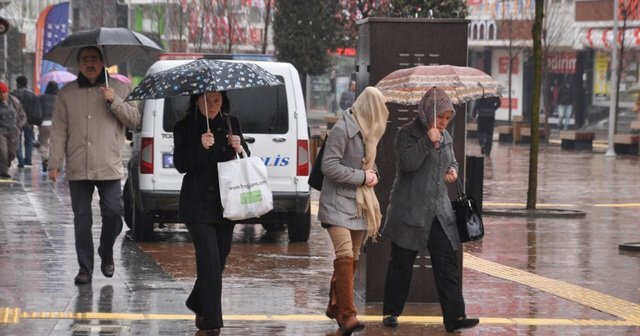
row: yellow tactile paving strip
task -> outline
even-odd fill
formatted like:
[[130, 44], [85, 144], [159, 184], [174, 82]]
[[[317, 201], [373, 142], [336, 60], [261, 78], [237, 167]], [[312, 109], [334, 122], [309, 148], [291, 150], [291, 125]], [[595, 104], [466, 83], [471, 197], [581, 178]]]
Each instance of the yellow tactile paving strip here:
[[464, 257], [464, 266], [473, 270], [528, 286], [554, 295], [568, 300], [612, 315], [624, 320], [631, 325], [640, 325], [640, 305], [636, 304], [588, 289], [556, 280], [537, 275], [517, 269], [479, 258], [465, 252]]
[[[515, 318], [481, 317], [482, 324], [507, 325], [572, 326], [608, 326], [613, 327], [640, 326], [640, 305], [636, 304], [588, 289], [530, 273], [476, 257], [465, 252], [464, 257], [464, 267], [495, 277], [518, 283], [606, 313], [621, 319], [619, 320], [556, 319], [542, 318]], [[18, 308], [0, 307], [0, 324], [17, 323], [24, 319], [67, 319], [90, 320], [193, 320], [194, 316], [187, 314], [156, 314], [87, 312], [81, 313], [41, 312], [25, 312]], [[224, 315], [225, 320], [234, 321], [286, 321], [317, 322], [330, 321], [323, 315], [300, 315]], [[442, 324], [442, 316], [402, 316], [398, 319], [403, 323]], [[367, 315], [358, 315], [359, 320], [370, 322], [381, 322], [381, 316]], [[311, 214], [317, 214], [318, 208], [318, 201], [311, 201]], [[507, 203], [488, 203], [494, 206], [503, 206]], [[609, 205], [592, 205], [595, 206], [620, 206], [619, 203]], [[640, 204], [631, 203], [625, 206], [640, 206]]]

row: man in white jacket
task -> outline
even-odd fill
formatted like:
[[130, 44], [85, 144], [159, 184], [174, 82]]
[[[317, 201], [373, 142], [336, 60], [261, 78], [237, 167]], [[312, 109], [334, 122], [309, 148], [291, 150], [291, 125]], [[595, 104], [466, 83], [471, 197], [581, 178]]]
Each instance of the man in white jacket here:
[[75, 242], [79, 271], [74, 281], [77, 285], [91, 283], [94, 263], [94, 249], [92, 235], [92, 214], [91, 205], [94, 189], [99, 189], [102, 224], [98, 253], [101, 258], [101, 270], [105, 277], [112, 277], [114, 273], [113, 248], [116, 239], [122, 230], [122, 222], [123, 208], [120, 182], [124, 175], [122, 156], [126, 127], [136, 128], [140, 120], [139, 112], [133, 104], [123, 102], [130, 90], [128, 85], [116, 80], [110, 80], [106, 86], [106, 75], [101, 52], [99, 48], [91, 46], [80, 48], [77, 57], [79, 72], [77, 80], [67, 84], [60, 90], [54, 107], [48, 175], [52, 181], [56, 181], [66, 160], [66, 179], [69, 183], [70, 194], [74, 216]]

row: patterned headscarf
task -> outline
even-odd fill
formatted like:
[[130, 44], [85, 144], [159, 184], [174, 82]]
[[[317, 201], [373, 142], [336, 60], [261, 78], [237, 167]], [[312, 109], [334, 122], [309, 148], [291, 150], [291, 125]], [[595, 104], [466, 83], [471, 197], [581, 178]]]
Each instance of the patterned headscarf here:
[[[382, 93], [376, 87], [366, 87], [354, 102], [352, 109], [353, 114], [359, 126], [362, 136], [365, 148], [365, 156], [363, 159], [362, 169], [365, 170], [373, 168], [376, 157], [377, 146], [386, 129], [389, 112], [385, 104], [385, 99]], [[368, 236], [375, 242], [382, 217], [379, 204], [373, 188], [362, 185], [356, 190], [356, 204], [359, 215], [364, 215], [367, 222]]]
[[452, 119], [455, 115], [455, 109], [448, 95], [441, 89], [437, 87], [433, 87], [425, 93], [420, 102], [418, 108], [418, 113], [421, 120], [426, 127], [430, 125], [434, 119], [434, 104], [435, 106], [435, 114], [440, 115], [448, 111], [452, 111], [453, 113]]

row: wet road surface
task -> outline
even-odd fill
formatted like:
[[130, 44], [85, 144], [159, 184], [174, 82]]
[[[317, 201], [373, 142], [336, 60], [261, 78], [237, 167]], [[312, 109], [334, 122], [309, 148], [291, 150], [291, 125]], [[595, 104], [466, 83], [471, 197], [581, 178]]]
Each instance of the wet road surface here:
[[[538, 208], [576, 209], [586, 212], [582, 218], [546, 218], [495, 216], [485, 216], [486, 235], [483, 241], [465, 245], [464, 266], [464, 292], [469, 316], [481, 318], [481, 324], [477, 328], [461, 331], [465, 335], [640, 335], [640, 252], [620, 252], [618, 244], [640, 240], [640, 156], [626, 156], [607, 160], [597, 147], [595, 153], [563, 150], [552, 144], [541, 147], [538, 183]], [[72, 216], [66, 183], [51, 184], [35, 167], [12, 171], [19, 182], [0, 182], [0, 335], [192, 335], [196, 332], [191, 312], [183, 305], [195, 277], [193, 249], [185, 229], [180, 225], [168, 225], [158, 234], [160, 242], [135, 244], [123, 232], [115, 246], [116, 273], [112, 279], [103, 278], [97, 267], [91, 286], [75, 286], [72, 282], [77, 270], [73, 240]], [[286, 232], [265, 232], [259, 225], [237, 225], [234, 235], [234, 244], [225, 273], [223, 295], [225, 326], [221, 335], [335, 335], [338, 327], [324, 316], [333, 257], [328, 236], [314, 219], [309, 243], [288, 243]], [[494, 144], [491, 158], [485, 159], [484, 207], [488, 210], [522, 208], [526, 202], [528, 163], [528, 146]], [[452, 335], [443, 329], [439, 304], [408, 304], [397, 329], [382, 328], [380, 303], [358, 301], [359, 313], [367, 328], [357, 335]], [[471, 138], [468, 145], [470, 155], [480, 154]], [[97, 209], [94, 213], [94, 223], [100, 223]], [[94, 228], [94, 242], [98, 242], [97, 224]], [[314, 212], [318, 194], [314, 194]]]

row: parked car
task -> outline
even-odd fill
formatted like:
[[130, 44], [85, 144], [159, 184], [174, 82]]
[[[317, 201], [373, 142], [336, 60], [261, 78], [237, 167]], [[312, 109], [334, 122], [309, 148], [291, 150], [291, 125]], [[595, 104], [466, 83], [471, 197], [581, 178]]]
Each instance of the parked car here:
[[[259, 156], [267, 167], [270, 187], [273, 193], [274, 210], [258, 219], [246, 220], [242, 222], [261, 224], [269, 231], [287, 228], [289, 240], [293, 242], [307, 241], [310, 233], [310, 189], [308, 185], [309, 163], [307, 117], [298, 72], [290, 63], [277, 62], [243, 61], [256, 63], [277, 76], [285, 83], [281, 86], [227, 91], [231, 107], [230, 113], [239, 119], [252, 156]], [[125, 211], [125, 221], [132, 231], [134, 240], [141, 241], [153, 240], [155, 225], [162, 223], [179, 223], [178, 206], [182, 176], [173, 166], [173, 130], [175, 123], [184, 117], [189, 103], [189, 97], [164, 98], [140, 102], [141, 126], [132, 134], [132, 155], [128, 167], [128, 175], [123, 188]], [[150, 67], [147, 74], [158, 72], [189, 62], [189, 60], [160, 60]]]

